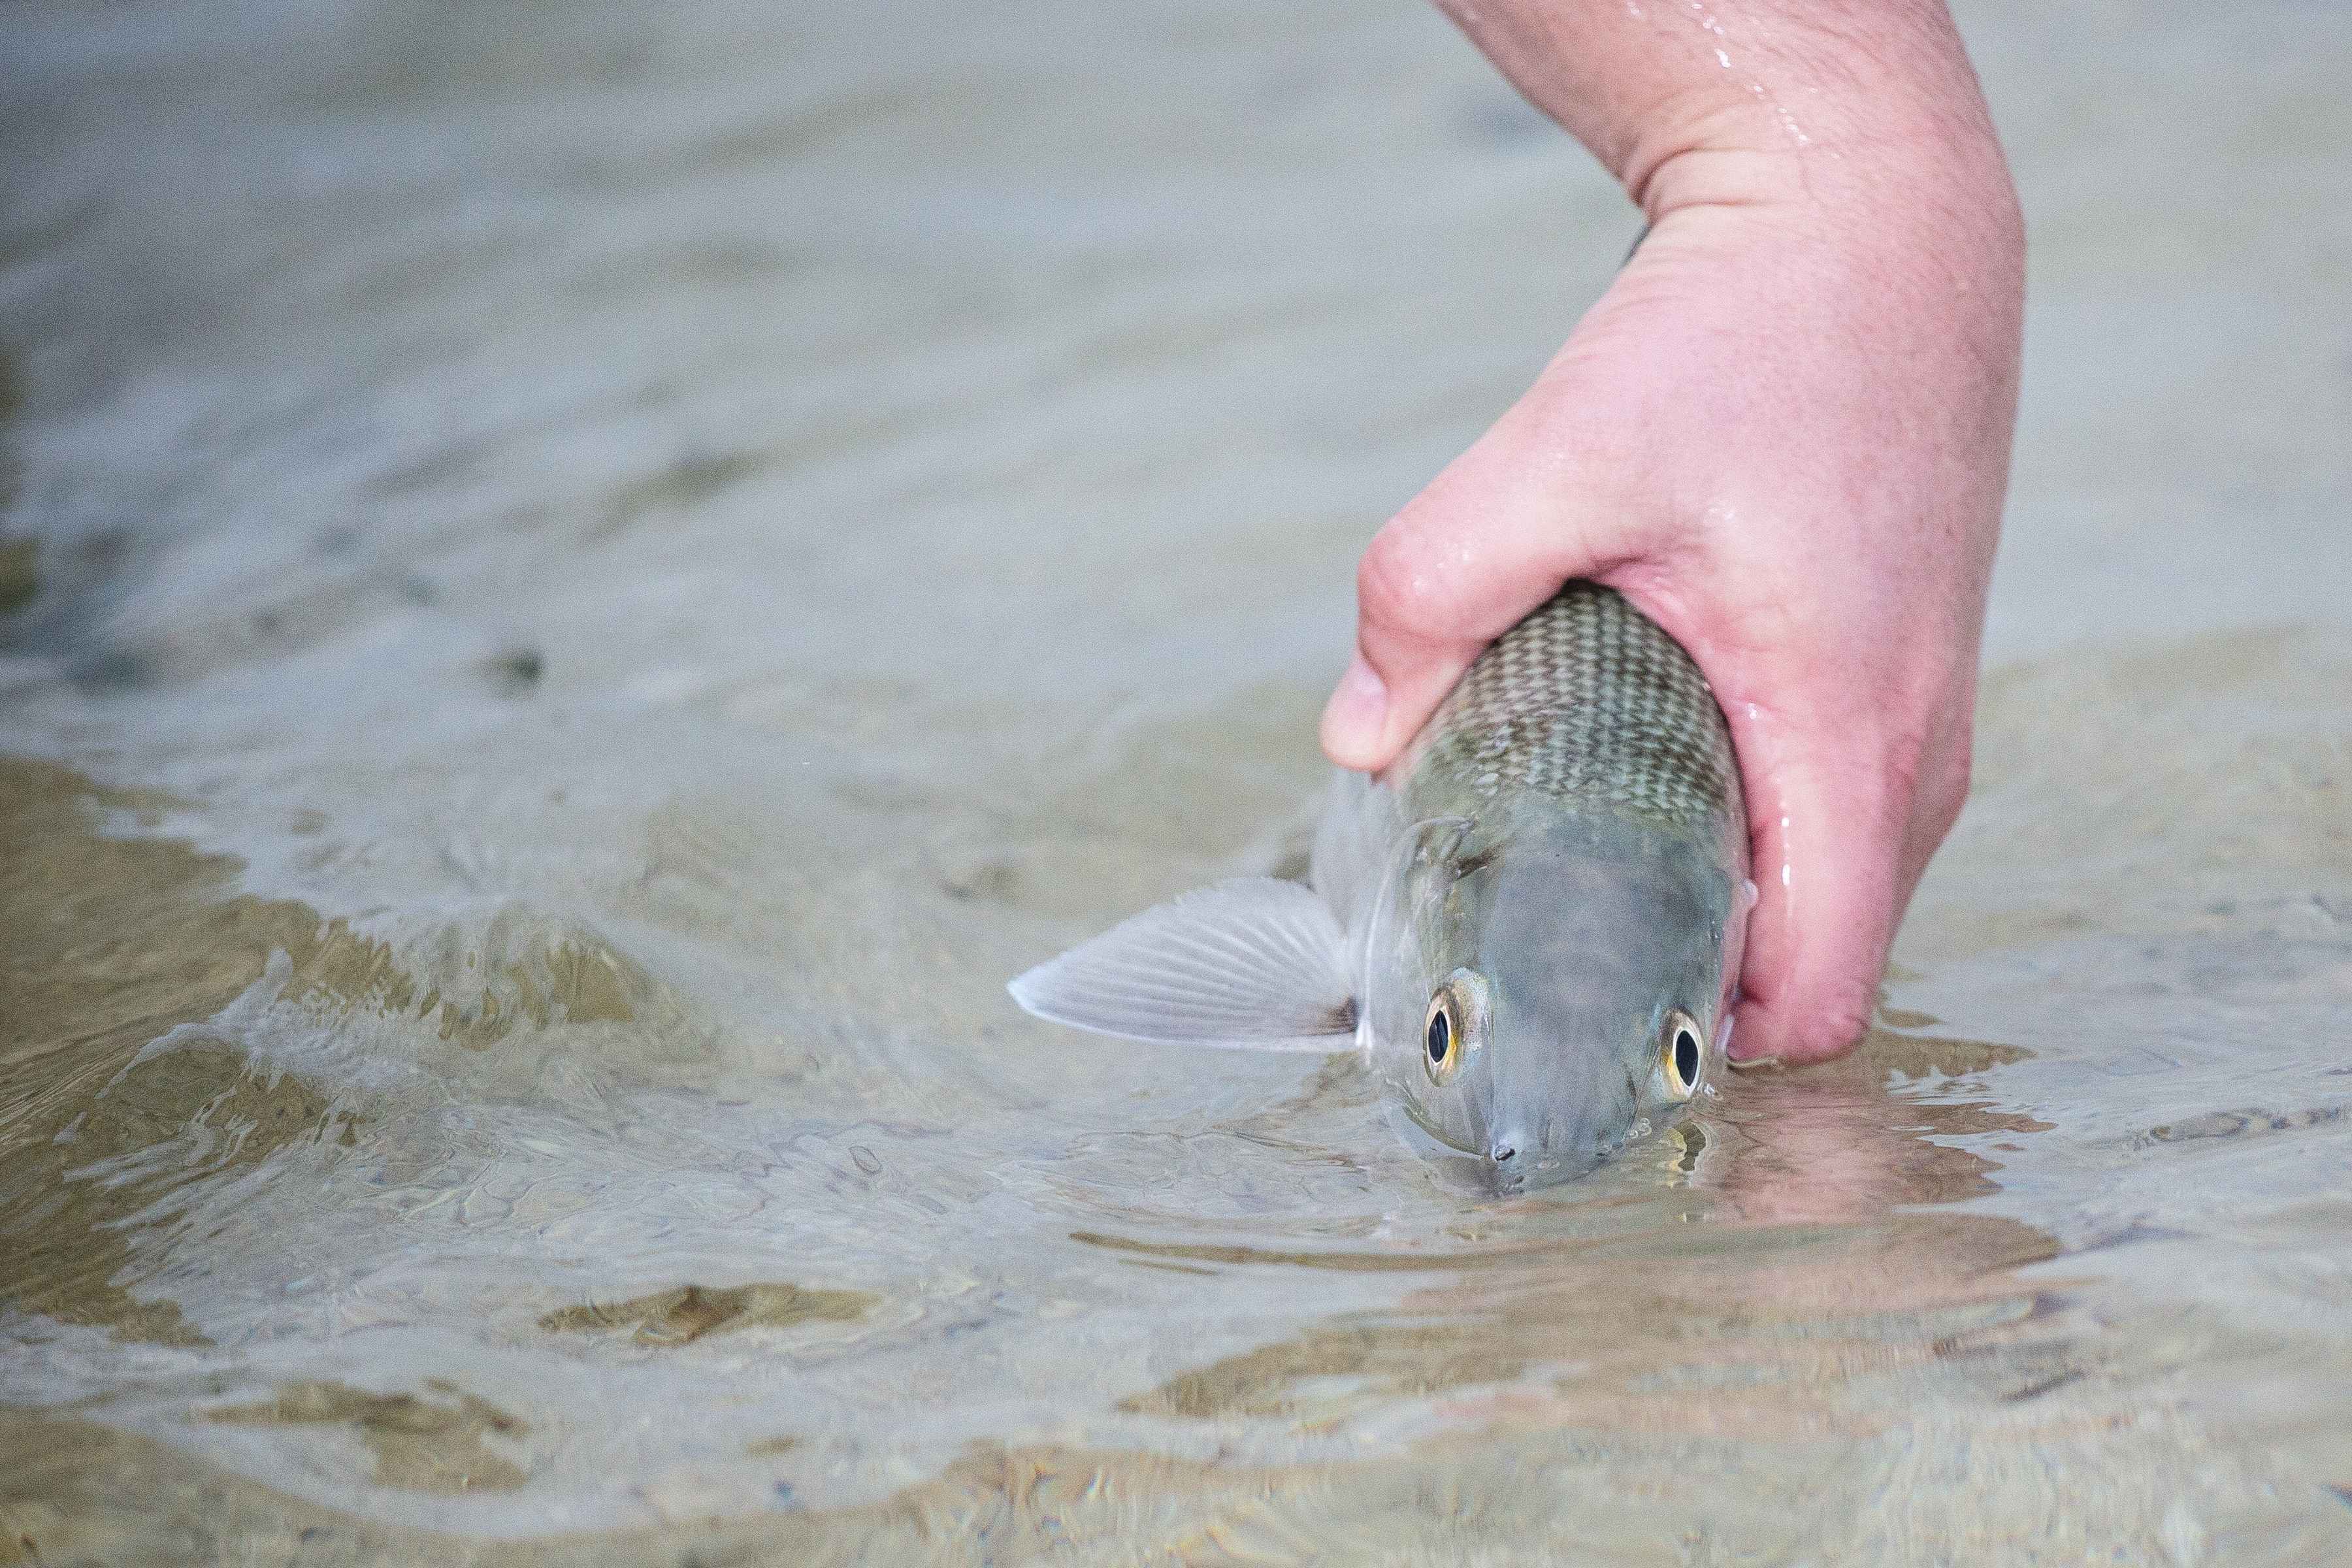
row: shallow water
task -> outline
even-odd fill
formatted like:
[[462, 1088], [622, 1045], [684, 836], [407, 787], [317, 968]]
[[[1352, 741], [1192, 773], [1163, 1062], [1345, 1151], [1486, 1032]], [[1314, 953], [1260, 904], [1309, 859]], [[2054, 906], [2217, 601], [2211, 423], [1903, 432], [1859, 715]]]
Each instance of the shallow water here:
[[2352, 21], [2331, 6], [1963, 8], [2026, 187], [2037, 248], [2029, 391], [1971, 806], [1906, 927], [1879, 1032], [1847, 1063], [1732, 1079], [1688, 1127], [1570, 1188], [1501, 1205], [1456, 1189], [1402, 1148], [1344, 1066], [1131, 1050], [1030, 1023], [1002, 994], [1005, 976], [1146, 901], [1223, 872], [1285, 865], [1321, 784], [1311, 719], [1345, 643], [1351, 558], [1372, 526], [1523, 384], [1613, 266], [1634, 226], [1616, 195], [1433, 17], [1409, 5], [777, 16], [758, 7], [68, 6], [40, 0], [0, 20], [0, 1560], [842, 1561], [2303, 1562], [2352, 1554], [2352, 216], [2324, 195], [2352, 150]]

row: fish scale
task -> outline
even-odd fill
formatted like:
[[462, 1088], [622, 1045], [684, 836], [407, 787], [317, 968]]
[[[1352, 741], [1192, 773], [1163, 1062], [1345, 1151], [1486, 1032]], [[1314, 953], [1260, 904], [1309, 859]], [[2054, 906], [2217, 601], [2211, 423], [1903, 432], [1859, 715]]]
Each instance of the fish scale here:
[[1612, 589], [1580, 580], [1568, 584], [1482, 653], [1429, 722], [1425, 745], [1411, 772], [1408, 793], [1434, 808], [1465, 795], [1486, 798], [1507, 787], [1542, 795], [1575, 807], [1608, 809], [1675, 826], [1722, 826], [1737, 812], [1737, 762], [1724, 717], [1697, 664], [1669, 635]]

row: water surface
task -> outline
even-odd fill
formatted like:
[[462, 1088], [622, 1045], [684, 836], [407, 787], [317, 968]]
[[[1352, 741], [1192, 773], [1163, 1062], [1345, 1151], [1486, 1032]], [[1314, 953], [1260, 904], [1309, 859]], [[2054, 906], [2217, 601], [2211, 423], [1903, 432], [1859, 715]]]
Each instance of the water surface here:
[[1634, 226], [1619, 197], [1433, 16], [1411, 7], [860, 8], [834, 17], [751, 7], [28, 5], [0, 28], [0, 1560], [399, 1561], [2319, 1562], [2352, 1550], [2352, 218], [2315, 195], [2352, 151], [2352, 26], [2333, 7], [2280, 3], [2214, 21], [2143, 5], [1962, 9], [2025, 184], [2037, 247], [2031, 374], [1971, 806], [1906, 927], [1877, 1031], [1848, 1062], [1730, 1079], [1687, 1124], [1574, 1186], [1502, 1204], [1457, 1188], [1403, 1148], [1346, 1064], [1125, 1048], [1022, 1018], [1003, 978], [1149, 900], [1219, 875], [1292, 866], [1322, 778], [1311, 723], [1346, 644], [1351, 560], [1372, 527], [1523, 386], [1612, 268]]

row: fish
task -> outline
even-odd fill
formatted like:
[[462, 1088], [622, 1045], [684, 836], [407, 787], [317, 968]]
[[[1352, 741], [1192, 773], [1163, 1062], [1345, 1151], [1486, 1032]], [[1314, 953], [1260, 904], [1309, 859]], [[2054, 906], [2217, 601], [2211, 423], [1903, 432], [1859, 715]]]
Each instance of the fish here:
[[1727, 719], [1694, 658], [1659, 625], [1612, 587], [1573, 580], [1485, 648], [1382, 778], [1339, 770], [1323, 803], [1305, 882], [1263, 876], [1220, 881], [1146, 910], [1010, 982], [1013, 999], [1036, 1017], [1108, 1036], [1162, 1044], [1360, 1055], [1409, 1137], [1434, 1140], [1433, 1156], [1465, 1159], [1493, 1190], [1507, 1194], [1578, 1175], [1678, 1118], [1726, 1061], [1748, 913], [1756, 902], [1739, 770]]

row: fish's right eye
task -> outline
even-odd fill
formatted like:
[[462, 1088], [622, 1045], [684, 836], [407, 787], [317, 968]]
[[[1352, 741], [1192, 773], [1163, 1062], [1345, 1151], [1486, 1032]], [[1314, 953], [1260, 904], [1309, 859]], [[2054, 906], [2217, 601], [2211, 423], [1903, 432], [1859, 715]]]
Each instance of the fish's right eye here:
[[1661, 1068], [1668, 1094], [1675, 1101], [1686, 1100], [1696, 1092], [1705, 1064], [1706, 1049], [1704, 1037], [1695, 1019], [1677, 1009], [1668, 1014], [1661, 1037]]

